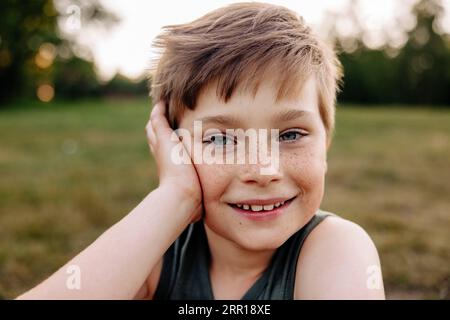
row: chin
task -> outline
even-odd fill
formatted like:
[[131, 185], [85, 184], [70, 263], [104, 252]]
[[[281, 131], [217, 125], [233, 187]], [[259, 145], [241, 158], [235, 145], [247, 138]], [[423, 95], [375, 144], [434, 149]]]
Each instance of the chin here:
[[292, 226], [284, 227], [280, 226], [276, 227], [272, 226], [268, 228], [246, 228], [242, 230], [236, 230], [239, 228], [231, 229], [224, 229], [224, 224], [218, 224], [210, 223], [206, 222], [209, 228], [215, 233], [221, 237], [226, 239], [234, 243], [245, 250], [254, 251], [258, 251], [275, 250], [281, 246], [286, 240], [300, 228], [291, 230]]
[[275, 250], [279, 248], [289, 237], [287, 236], [288, 237], [284, 237], [277, 239], [271, 239], [263, 238], [263, 239], [256, 237], [248, 237], [245, 239], [236, 239], [236, 243], [241, 247], [246, 250], [251, 251], [262, 251]]

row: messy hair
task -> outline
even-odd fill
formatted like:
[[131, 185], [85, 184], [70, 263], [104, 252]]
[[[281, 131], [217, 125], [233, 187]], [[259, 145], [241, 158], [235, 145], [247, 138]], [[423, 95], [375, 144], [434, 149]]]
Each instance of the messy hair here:
[[155, 38], [153, 46], [159, 50], [159, 54], [153, 62], [150, 72], [151, 94], [153, 101], [164, 100], [168, 107], [168, 120], [173, 129], [178, 127], [180, 117], [186, 108], [194, 110], [197, 100], [203, 89], [216, 82], [216, 96], [226, 103], [231, 97], [237, 88], [241, 87], [255, 95], [261, 82], [271, 79], [277, 85], [276, 100], [292, 97], [299, 92], [308, 78], [313, 75], [316, 80], [319, 97], [319, 110], [327, 135], [327, 145], [329, 146], [334, 127], [335, 101], [342, 73], [340, 64], [333, 50], [319, 40], [298, 14], [284, 7], [270, 4], [254, 2], [244, 2], [229, 5], [215, 10], [189, 23], [165, 26], [162, 33]]

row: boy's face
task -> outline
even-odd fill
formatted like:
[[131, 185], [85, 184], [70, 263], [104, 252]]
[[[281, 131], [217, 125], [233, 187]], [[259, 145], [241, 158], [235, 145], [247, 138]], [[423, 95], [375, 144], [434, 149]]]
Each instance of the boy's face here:
[[[249, 250], [275, 249], [306, 224], [320, 206], [324, 192], [325, 173], [327, 169], [326, 158], [326, 132], [319, 113], [318, 98], [315, 80], [312, 76], [304, 85], [300, 94], [292, 99], [275, 102], [275, 90], [272, 84], [263, 82], [254, 98], [249, 92], [237, 91], [226, 104], [217, 99], [214, 86], [206, 88], [199, 97], [195, 110], [186, 110], [180, 122], [180, 128], [185, 128], [194, 133], [194, 121], [202, 121], [202, 137], [202, 141], [193, 141], [204, 145], [213, 144], [215, 152], [224, 154], [235, 148], [233, 138], [225, 135], [204, 135], [208, 129], [218, 129], [223, 132], [227, 129], [268, 129], [266, 146], [270, 149], [270, 129], [279, 129], [279, 163], [270, 174], [261, 174], [261, 168], [266, 166], [259, 162], [253, 163], [247, 160], [245, 164], [195, 164], [203, 191], [203, 199], [205, 210], [205, 223], [210, 232]], [[222, 121], [203, 121], [206, 116], [211, 120], [216, 116], [222, 116]], [[277, 208], [270, 205], [294, 198]], [[266, 204], [267, 211], [251, 211], [260, 209], [259, 205]], [[223, 120], [229, 117], [236, 121], [230, 124]]]

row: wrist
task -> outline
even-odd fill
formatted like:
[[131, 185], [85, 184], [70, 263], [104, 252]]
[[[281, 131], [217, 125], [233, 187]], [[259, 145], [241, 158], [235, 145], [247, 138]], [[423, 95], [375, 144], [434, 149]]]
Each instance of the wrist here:
[[187, 214], [191, 218], [198, 214], [202, 207], [202, 200], [201, 191], [195, 189], [191, 186], [184, 186], [176, 181], [166, 181], [160, 184], [157, 189], [163, 196], [161, 197], [172, 203], [176, 204], [179, 209], [178, 211]]

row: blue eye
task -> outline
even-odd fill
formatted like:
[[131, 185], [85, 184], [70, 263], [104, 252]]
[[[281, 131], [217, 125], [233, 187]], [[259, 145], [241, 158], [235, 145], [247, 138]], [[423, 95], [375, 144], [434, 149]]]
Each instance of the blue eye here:
[[290, 142], [298, 140], [307, 135], [307, 134], [297, 131], [291, 130], [293, 131], [288, 131], [281, 134], [279, 138], [280, 141], [285, 141]]
[[235, 140], [234, 137], [227, 136], [222, 134], [215, 134], [217, 135], [212, 135], [207, 138], [207, 139], [202, 142], [205, 143], [212, 143], [218, 146], [224, 146], [233, 144], [234, 145], [235, 144]]

